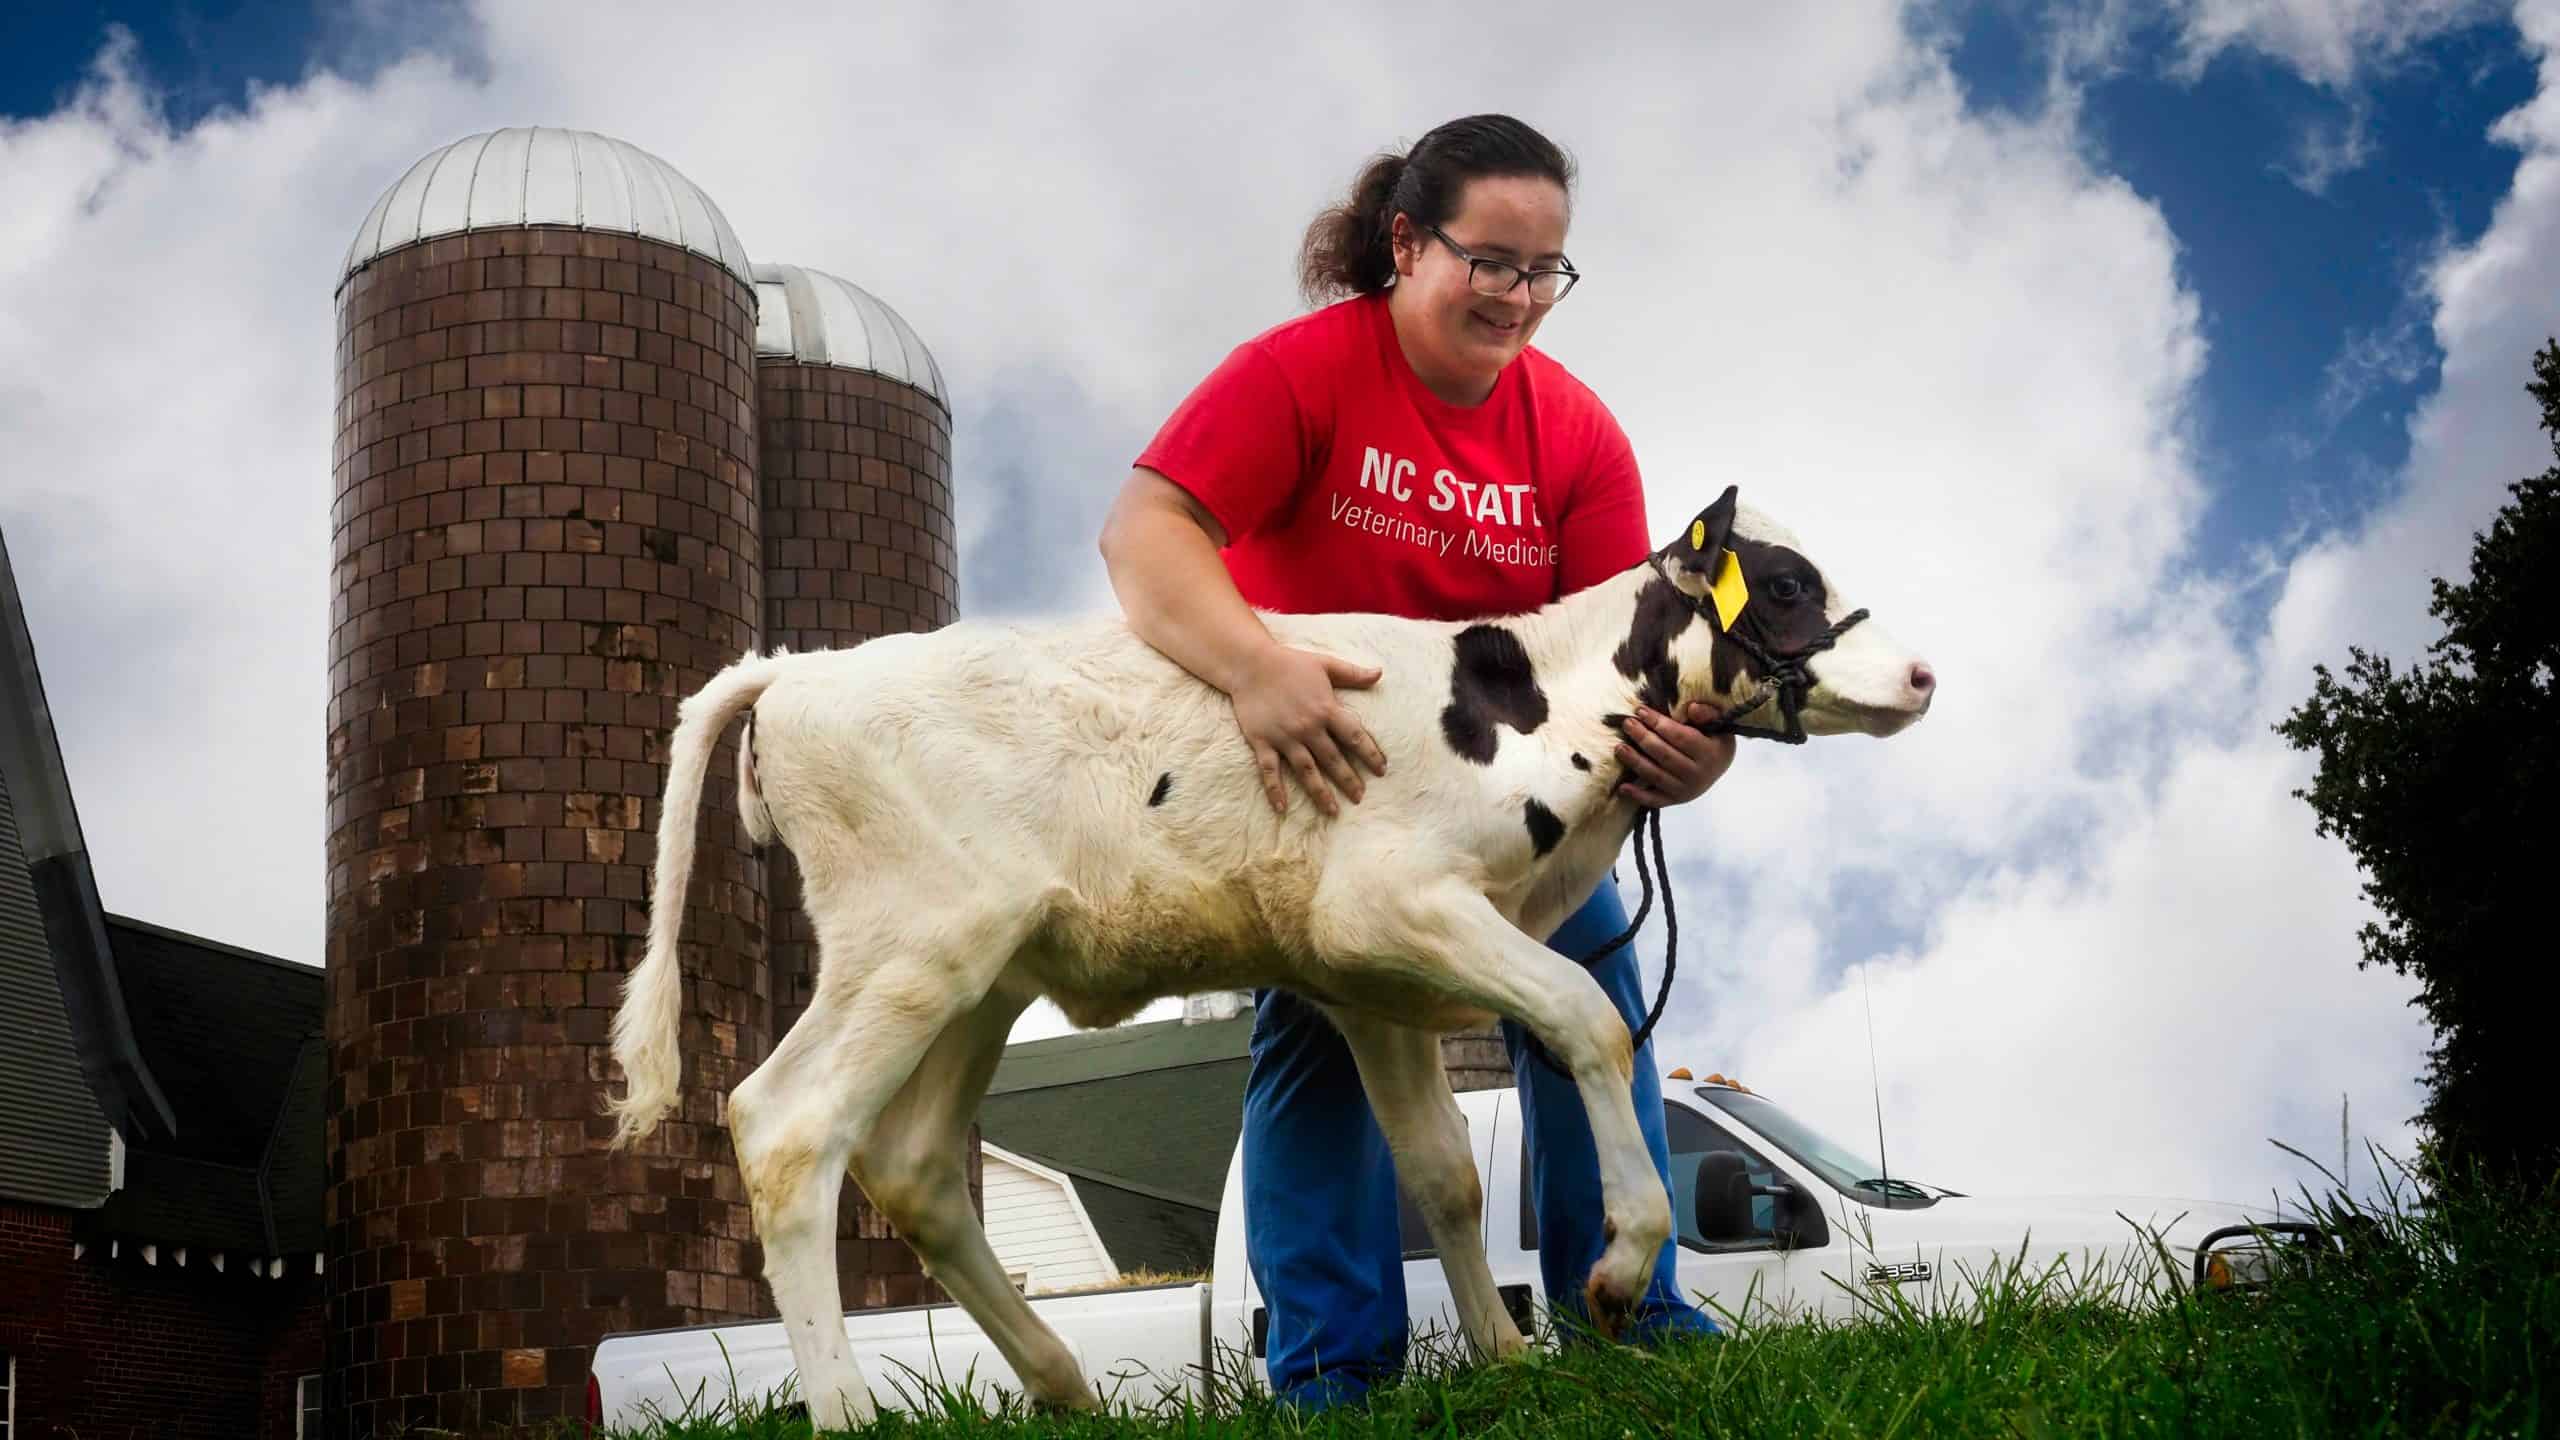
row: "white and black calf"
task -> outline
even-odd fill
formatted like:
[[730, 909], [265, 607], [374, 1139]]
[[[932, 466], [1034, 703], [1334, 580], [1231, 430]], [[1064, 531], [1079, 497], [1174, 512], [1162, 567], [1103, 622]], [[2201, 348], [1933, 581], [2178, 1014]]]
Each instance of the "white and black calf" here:
[[[1262, 617], [1281, 642], [1383, 669], [1375, 688], [1342, 693], [1390, 760], [1359, 804], [1328, 820], [1306, 803], [1272, 814], [1227, 701], [1109, 618], [1050, 625], [966, 623], [835, 651], [744, 659], [684, 701], [670, 752], [646, 959], [629, 977], [613, 1040], [628, 1082], [617, 1145], [648, 1134], [677, 1097], [680, 926], [705, 772], [719, 733], [752, 708], [752, 746], [741, 746], [740, 809], [759, 844], [778, 834], [796, 856], [822, 960], [810, 1008], [730, 1099], [728, 1122], [812, 1418], [824, 1427], [874, 1415], [864, 1378], [846, 1350], [833, 1250], [839, 1177], [847, 1171], [992, 1339], [1035, 1399], [1067, 1407], [1097, 1402], [1071, 1354], [1006, 1281], [965, 1194], [962, 1142], [1016, 1016], [1044, 995], [1083, 1027], [1115, 1024], [1155, 999], [1208, 990], [1286, 986], [1318, 1001], [1347, 1038], [1403, 1181], [1429, 1225], [1473, 1346], [1501, 1357], [1524, 1343], [1498, 1298], [1480, 1244], [1478, 1187], [1436, 1035], [1506, 1015], [1535, 1032], [1575, 1079], [1596, 1136], [1610, 1242], [1585, 1286], [1591, 1314], [1612, 1324], [1640, 1294], [1672, 1220], [1630, 1104], [1630, 1032], [1589, 974], [1542, 943], [1606, 876], [1639, 811], [1617, 795], [1619, 727], [1640, 704], [1668, 714], [1691, 700], [1727, 706], [1757, 691], [1754, 659], [1716, 624], [1718, 602], [1764, 655], [1792, 655], [1850, 612], [1795, 541], [1726, 494], [1650, 562], [1534, 613], [1464, 625], [1359, 615]], [[1930, 671], [1870, 623], [1812, 658], [1801, 718], [1810, 733], [1893, 734], [1926, 712]]]

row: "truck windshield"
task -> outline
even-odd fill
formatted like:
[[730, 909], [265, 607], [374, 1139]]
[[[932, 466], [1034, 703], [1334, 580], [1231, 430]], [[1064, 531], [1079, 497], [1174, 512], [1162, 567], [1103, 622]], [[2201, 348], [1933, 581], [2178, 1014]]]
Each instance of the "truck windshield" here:
[[1698, 1087], [1698, 1096], [1743, 1123], [1840, 1190], [1919, 1200], [1934, 1199], [1931, 1191], [1899, 1178], [1885, 1179], [1882, 1166], [1823, 1135], [1761, 1096], [1713, 1086]]

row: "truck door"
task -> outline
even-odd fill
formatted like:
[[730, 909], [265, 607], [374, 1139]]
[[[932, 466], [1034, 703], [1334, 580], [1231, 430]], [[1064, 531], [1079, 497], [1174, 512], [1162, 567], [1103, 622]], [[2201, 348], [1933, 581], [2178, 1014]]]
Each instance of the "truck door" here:
[[[1683, 1295], [1728, 1329], [1736, 1316], [1786, 1310], [1789, 1303], [1788, 1254], [1780, 1249], [1777, 1203], [1772, 1197], [1744, 1195], [1737, 1208], [1731, 1189], [1737, 1167], [1743, 1188], [1803, 1183], [1720, 1125], [1675, 1101], [1665, 1100], [1677, 1254], [1676, 1269]], [[1534, 1278], [1537, 1220], [1524, 1135], [1510, 1142], [1517, 1151], [1517, 1244], [1526, 1259], [1526, 1278]], [[1724, 1178], [1727, 1203], [1702, 1219], [1697, 1201], [1699, 1175], [1712, 1154], [1717, 1173]]]
[[[1450, 1285], [1433, 1240], [1417, 1206], [1399, 1182], [1402, 1256], [1409, 1317], [1416, 1356], [1435, 1344], [1463, 1344]], [[1508, 1091], [1497, 1095], [1460, 1097], [1478, 1177], [1499, 1173], [1493, 1162], [1503, 1137], [1517, 1134], [1516, 1102]], [[1487, 1193], [1482, 1221], [1487, 1235], [1487, 1259], [1504, 1302], [1525, 1333], [1530, 1330], [1536, 1302], [1532, 1285], [1534, 1263], [1508, 1251], [1491, 1233], [1494, 1222], [1493, 1196]]]
[[[1798, 1308], [1790, 1288], [1789, 1252], [1780, 1248], [1780, 1201], [1754, 1191], [1803, 1183], [1715, 1121], [1677, 1102], [1665, 1103], [1680, 1284], [1686, 1296], [1728, 1328], [1736, 1317], [1751, 1325], [1792, 1313]], [[1702, 1177], [1709, 1201], [1700, 1205]]]

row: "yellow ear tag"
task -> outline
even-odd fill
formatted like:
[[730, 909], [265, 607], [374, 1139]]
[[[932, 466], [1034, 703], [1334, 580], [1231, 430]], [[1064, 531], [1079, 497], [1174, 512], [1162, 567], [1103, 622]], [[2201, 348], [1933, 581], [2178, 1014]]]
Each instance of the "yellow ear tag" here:
[[1738, 557], [1732, 550], [1723, 551], [1723, 562], [1710, 589], [1710, 597], [1715, 606], [1723, 629], [1729, 631], [1748, 602], [1749, 594]]
[[1702, 520], [1694, 520], [1690, 534], [1690, 545], [1693, 550], [1703, 550], [1706, 537], [1706, 531]]

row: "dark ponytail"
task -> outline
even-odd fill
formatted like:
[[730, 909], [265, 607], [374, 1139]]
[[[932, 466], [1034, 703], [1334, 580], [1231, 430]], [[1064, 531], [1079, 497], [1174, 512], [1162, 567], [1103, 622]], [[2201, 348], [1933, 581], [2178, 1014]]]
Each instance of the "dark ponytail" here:
[[1381, 293], [1393, 285], [1396, 273], [1391, 241], [1393, 216], [1401, 212], [1418, 224], [1443, 225], [1457, 212], [1466, 182], [1479, 177], [1528, 176], [1550, 179], [1570, 194], [1575, 174], [1573, 162], [1559, 147], [1525, 123], [1506, 115], [1488, 114], [1453, 120], [1429, 132], [1405, 155], [1380, 154], [1362, 168], [1346, 201], [1319, 214], [1306, 231], [1299, 262], [1301, 290], [1312, 305], [1344, 296]]

